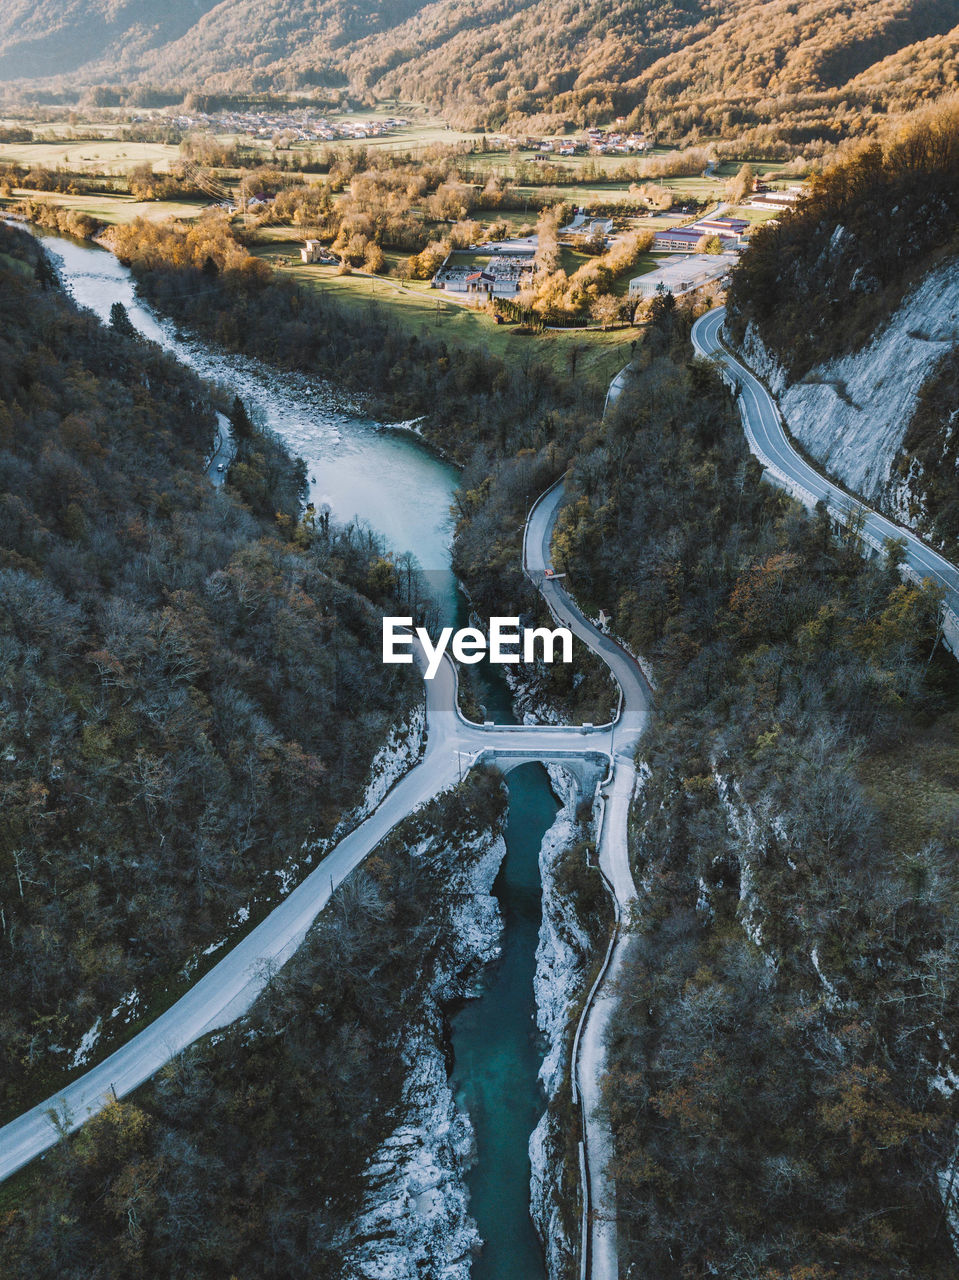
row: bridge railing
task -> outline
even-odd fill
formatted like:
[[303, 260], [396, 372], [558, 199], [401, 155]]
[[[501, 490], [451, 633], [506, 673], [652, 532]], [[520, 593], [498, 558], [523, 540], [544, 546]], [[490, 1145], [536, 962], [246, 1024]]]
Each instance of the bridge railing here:
[[474, 763], [487, 759], [519, 759], [535, 761], [552, 761], [573, 760], [594, 763], [598, 767], [611, 762], [612, 756], [610, 752], [592, 749], [586, 751], [557, 748], [535, 749], [492, 747], [483, 747], [474, 758]]

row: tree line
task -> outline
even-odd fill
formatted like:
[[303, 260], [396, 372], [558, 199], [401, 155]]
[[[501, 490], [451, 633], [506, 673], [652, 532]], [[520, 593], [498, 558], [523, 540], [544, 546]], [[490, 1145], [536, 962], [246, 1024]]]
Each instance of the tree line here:
[[157, 347], [73, 307], [31, 236], [0, 227], [0, 296], [6, 319], [0, 339], [0, 641], [3, 657], [0, 837], [0, 938], [7, 994], [0, 1020], [0, 1107], [7, 1118], [38, 1099], [71, 1067], [80, 1038], [95, 1025], [106, 1042], [123, 1027], [110, 1011], [149, 1012], [194, 967], [203, 949], [276, 898], [279, 884], [301, 875], [304, 843], [322, 839], [359, 798], [376, 748], [420, 691], [409, 672], [380, 663], [380, 612], [400, 606], [407, 575], [383, 573], [384, 551], [369, 533], [303, 517], [303, 466], [232, 406], [241, 437], [226, 491], [217, 494], [203, 473], [215, 426], [212, 391]]

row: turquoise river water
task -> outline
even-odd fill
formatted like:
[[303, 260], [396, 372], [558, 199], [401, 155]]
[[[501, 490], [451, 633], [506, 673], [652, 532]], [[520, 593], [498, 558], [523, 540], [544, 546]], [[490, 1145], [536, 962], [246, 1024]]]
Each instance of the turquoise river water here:
[[[428, 576], [445, 622], [463, 625], [465, 607], [450, 570], [451, 504], [458, 474], [408, 434], [383, 431], [377, 423], [338, 408], [324, 386], [303, 376], [278, 372], [255, 361], [214, 350], [176, 333], [137, 299], [131, 274], [108, 251], [46, 234], [41, 238], [76, 300], [107, 321], [113, 302], [122, 302], [135, 326], [209, 379], [230, 388], [307, 462], [311, 501], [328, 504], [336, 521], [360, 520], [380, 533], [397, 553], [411, 551]], [[452, 1017], [453, 1083], [458, 1102], [470, 1115], [476, 1135], [477, 1161], [467, 1178], [471, 1210], [486, 1245], [473, 1264], [474, 1280], [540, 1280], [544, 1273], [542, 1253], [529, 1214], [529, 1137], [544, 1107], [536, 1076], [543, 1056], [536, 1032], [533, 978], [541, 912], [538, 855], [542, 837], [558, 810], [544, 768], [528, 764], [510, 773], [507, 854], [494, 887], [504, 918], [501, 956], [482, 974], [479, 998], [465, 1003]], [[474, 667], [489, 719], [514, 722], [508, 690], [497, 669]]]

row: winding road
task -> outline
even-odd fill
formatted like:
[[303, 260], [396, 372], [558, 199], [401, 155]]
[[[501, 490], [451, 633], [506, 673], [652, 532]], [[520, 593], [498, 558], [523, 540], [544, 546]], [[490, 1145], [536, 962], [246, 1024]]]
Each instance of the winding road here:
[[[63, 1132], [75, 1130], [113, 1098], [129, 1094], [178, 1053], [204, 1035], [231, 1023], [248, 1010], [274, 971], [293, 955], [335, 889], [400, 821], [452, 784], [481, 759], [509, 769], [530, 760], [560, 763], [584, 781], [595, 777], [599, 762], [608, 770], [600, 798], [599, 865], [614, 899], [617, 921], [605, 962], [591, 992], [574, 1044], [573, 1092], [582, 1109], [586, 1185], [582, 1274], [594, 1280], [618, 1280], [615, 1188], [609, 1173], [612, 1140], [598, 1095], [605, 1062], [605, 1041], [615, 1001], [612, 995], [626, 945], [620, 924], [636, 894], [628, 862], [627, 829], [629, 806], [636, 784], [635, 749], [649, 718], [652, 696], [639, 663], [584, 615], [556, 578], [549, 576], [551, 535], [565, 491], [560, 480], [532, 508], [524, 531], [523, 566], [555, 617], [607, 663], [622, 692], [616, 721], [604, 726], [475, 725], [458, 710], [456, 669], [447, 657], [433, 681], [426, 681], [426, 747], [420, 759], [393, 787], [374, 812], [339, 842], [317, 867], [269, 914], [167, 1011], [98, 1065], [0, 1130], [0, 1181], [54, 1145]], [[959, 638], [959, 571], [909, 531], [866, 508], [806, 462], [789, 443], [775, 402], [759, 379], [721, 343], [724, 308], [716, 308], [695, 323], [691, 339], [698, 354], [717, 361], [735, 389], [749, 445], [773, 479], [810, 507], [824, 499], [838, 524], [862, 511], [862, 540], [879, 553], [890, 536], [904, 539], [908, 568], [915, 577], [931, 579], [945, 589], [945, 602]], [[415, 645], [417, 662], [425, 669], [425, 654]], [[209, 464], [215, 481], [218, 456]]]
[[615, 925], [605, 960], [589, 994], [573, 1046], [572, 1079], [573, 1102], [580, 1104], [583, 1126], [582, 1161], [585, 1175], [584, 1220], [580, 1275], [595, 1280], [618, 1280], [618, 1258], [615, 1186], [610, 1171], [614, 1143], [600, 1095], [606, 1060], [606, 1041], [615, 1004], [616, 978], [623, 964], [627, 938], [620, 927], [636, 894], [628, 857], [628, 813], [636, 783], [635, 750], [649, 719], [653, 695], [638, 662], [613, 639], [599, 631], [585, 616], [556, 578], [544, 576], [551, 566], [550, 549], [553, 528], [564, 493], [561, 480], [538, 500], [528, 518], [524, 542], [524, 568], [542, 593], [554, 618], [572, 631], [606, 662], [621, 689], [620, 711], [612, 729], [609, 772], [601, 790], [598, 841], [599, 865], [614, 903]]
[[777, 404], [761, 380], [724, 345], [722, 334], [725, 307], [712, 309], [694, 323], [691, 336], [697, 354], [717, 360], [727, 381], [735, 389], [749, 447], [772, 479], [810, 509], [823, 499], [837, 525], [846, 525], [852, 516], [862, 521], [861, 537], [872, 553], [883, 554], [887, 538], [904, 540], [907, 571], [914, 580], [930, 580], [945, 591], [945, 639], [955, 653], [959, 639], [959, 570], [907, 528], [870, 509], [818, 471], [798, 453], [788, 439]]
[[[74, 1131], [112, 1099], [132, 1092], [178, 1053], [207, 1033], [226, 1026], [248, 1010], [272, 974], [294, 954], [335, 889], [400, 821], [421, 805], [454, 784], [465, 771], [481, 760], [497, 763], [505, 772], [529, 760], [560, 763], [585, 782], [607, 773], [602, 799], [603, 817], [599, 846], [599, 865], [617, 900], [617, 922], [636, 893], [628, 866], [626, 831], [629, 802], [635, 785], [634, 749], [648, 718], [652, 694], [637, 662], [586, 618], [556, 580], [546, 576], [551, 535], [563, 494], [562, 480], [536, 502], [524, 532], [524, 567], [556, 618], [606, 661], [621, 688], [620, 712], [613, 723], [601, 726], [476, 725], [458, 710], [456, 669], [447, 657], [433, 681], [426, 681], [426, 748], [420, 760], [395, 785], [372, 814], [345, 837], [287, 897], [169, 1009], [102, 1062], [52, 1096], [0, 1129], [0, 1181], [55, 1145], [63, 1132]], [[594, 1280], [615, 1280], [617, 1275], [614, 1189], [606, 1174], [612, 1141], [599, 1107], [599, 1086], [612, 999], [602, 994], [619, 965], [621, 946], [618, 927], [602, 975], [594, 988], [577, 1042], [575, 1084], [582, 1101], [589, 1181], [589, 1235], [584, 1251]], [[417, 662], [425, 669], [425, 654], [415, 645]]]

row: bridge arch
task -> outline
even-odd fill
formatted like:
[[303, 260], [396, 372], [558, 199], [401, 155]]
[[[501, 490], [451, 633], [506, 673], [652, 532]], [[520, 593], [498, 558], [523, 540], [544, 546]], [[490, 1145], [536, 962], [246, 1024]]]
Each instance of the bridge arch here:
[[495, 764], [505, 775], [524, 764], [534, 763], [559, 765], [572, 777], [581, 798], [592, 798], [598, 786], [608, 774], [610, 766], [610, 757], [606, 752], [591, 750], [584, 751], [566, 750], [538, 751], [521, 749], [487, 748], [480, 752], [473, 763]]

